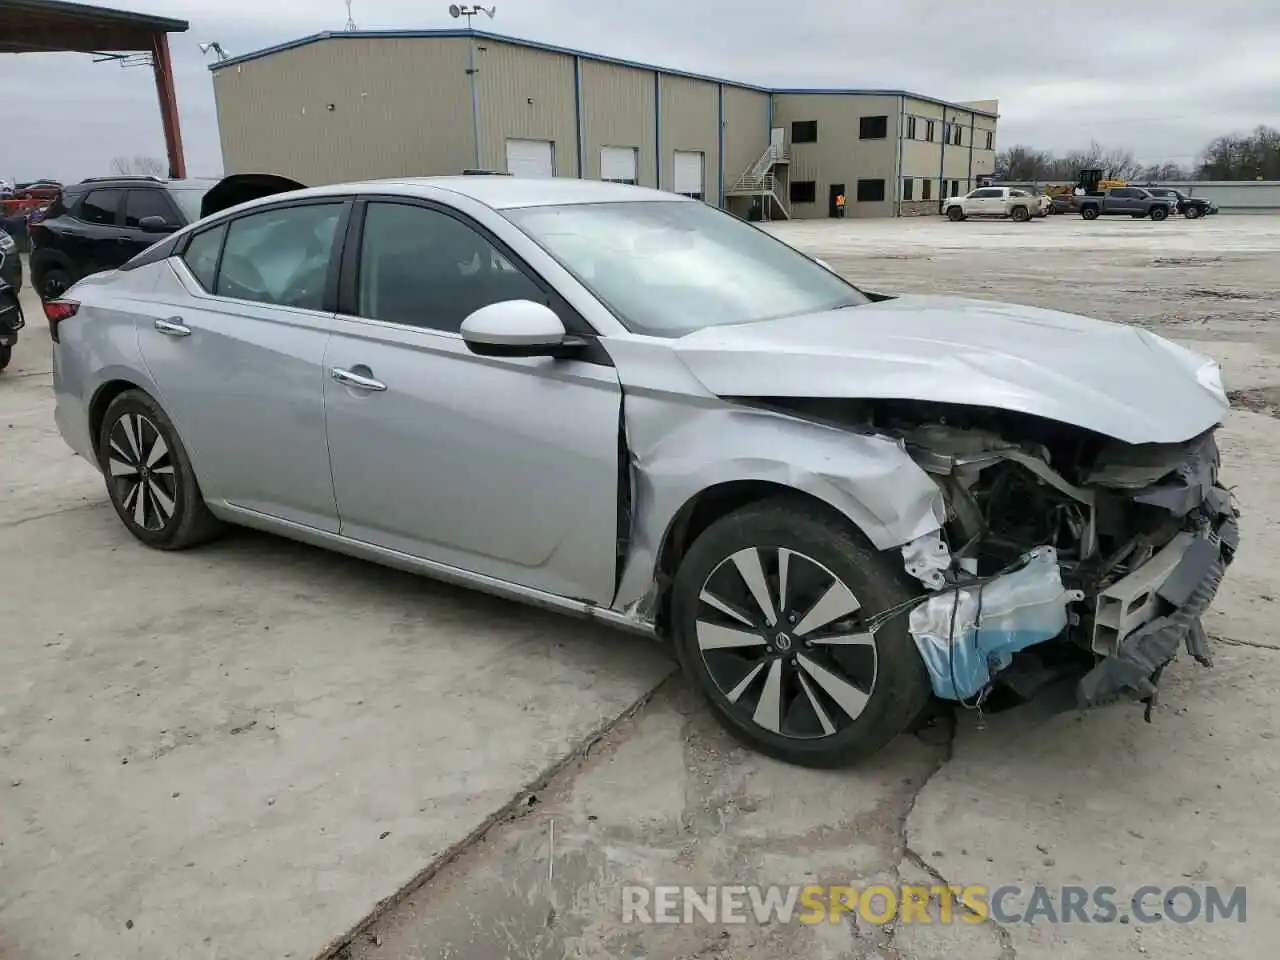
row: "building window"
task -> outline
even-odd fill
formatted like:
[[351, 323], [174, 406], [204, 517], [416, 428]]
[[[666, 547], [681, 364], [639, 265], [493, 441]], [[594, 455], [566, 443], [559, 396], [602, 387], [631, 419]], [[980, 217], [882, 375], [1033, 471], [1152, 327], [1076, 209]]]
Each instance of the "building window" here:
[[905, 201], [912, 201], [914, 198], [914, 182], [912, 177], [904, 177], [902, 184], [902, 199]]
[[905, 138], [915, 140], [917, 133], [917, 118], [913, 116], [911, 117], [907, 117], [906, 124], [906, 131]]
[[885, 179], [861, 179], [857, 181], [856, 198], [858, 202], [880, 202], [885, 200]]
[[929, 142], [933, 142], [935, 138], [935, 120], [928, 120], [926, 124], [926, 135], [925, 139]]
[[860, 117], [859, 139], [885, 139], [887, 135], [887, 116]]
[[950, 195], [954, 197], [958, 196], [960, 191], [960, 184], [958, 180], [951, 180], [951, 186]]
[[817, 121], [796, 121], [792, 123], [792, 130], [791, 137], [792, 143], [813, 143], [818, 141], [818, 128]]
[[953, 127], [953, 144], [960, 147], [962, 144], [963, 127], [959, 124], [955, 124]]
[[921, 199], [926, 201], [931, 199], [932, 189], [932, 180], [928, 178], [923, 178], [921, 182]]
[[816, 202], [816, 181], [795, 181], [790, 184], [789, 191], [790, 202], [794, 204], [799, 203], [812, 203]]
[[989, 150], [993, 149], [993, 131], [987, 131], [985, 135], [985, 149]]

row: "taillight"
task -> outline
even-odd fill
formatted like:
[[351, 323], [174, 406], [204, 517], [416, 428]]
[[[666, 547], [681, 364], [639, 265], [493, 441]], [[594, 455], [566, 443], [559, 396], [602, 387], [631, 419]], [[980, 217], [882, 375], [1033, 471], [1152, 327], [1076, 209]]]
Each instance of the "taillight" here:
[[79, 302], [64, 300], [53, 300], [44, 302], [44, 309], [49, 325], [51, 339], [56, 343], [60, 342], [58, 334], [58, 327], [61, 322], [76, 315], [79, 308]]

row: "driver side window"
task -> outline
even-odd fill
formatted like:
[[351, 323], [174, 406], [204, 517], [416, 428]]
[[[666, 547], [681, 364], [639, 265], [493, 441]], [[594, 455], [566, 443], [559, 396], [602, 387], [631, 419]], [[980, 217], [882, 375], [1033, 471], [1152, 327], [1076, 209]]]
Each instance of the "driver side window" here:
[[230, 224], [214, 291], [216, 295], [263, 303], [319, 310], [323, 308], [323, 296], [337, 228], [343, 208], [343, 202], [277, 208], [235, 219]]

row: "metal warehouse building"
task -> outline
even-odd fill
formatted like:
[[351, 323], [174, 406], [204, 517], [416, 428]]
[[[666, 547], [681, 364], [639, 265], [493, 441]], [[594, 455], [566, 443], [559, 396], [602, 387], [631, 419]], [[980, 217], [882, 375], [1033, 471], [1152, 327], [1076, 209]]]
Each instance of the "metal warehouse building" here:
[[977, 177], [994, 171], [997, 101], [954, 103], [904, 91], [769, 89], [471, 30], [323, 33], [211, 65], [225, 171], [278, 173], [309, 184], [388, 177], [456, 174], [468, 169], [489, 169], [524, 176], [584, 177], [630, 182], [704, 199], [746, 216], [814, 218], [834, 215], [836, 195], [846, 195], [848, 216], [886, 216], [936, 212], [941, 197], [966, 192]]

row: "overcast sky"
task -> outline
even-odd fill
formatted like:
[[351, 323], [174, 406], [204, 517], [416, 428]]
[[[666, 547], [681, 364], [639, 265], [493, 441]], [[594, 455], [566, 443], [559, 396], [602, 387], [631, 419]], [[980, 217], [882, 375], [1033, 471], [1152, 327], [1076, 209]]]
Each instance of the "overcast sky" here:
[[[775, 0], [646, 0], [485, 0], [498, 3], [497, 18], [482, 25], [496, 32], [763, 85], [907, 89], [951, 100], [1000, 99], [999, 147], [1021, 143], [1062, 152], [1096, 141], [1131, 148], [1141, 161], [1191, 163], [1210, 138], [1265, 123], [1280, 127], [1280, 4], [1275, 0], [1215, 0], [1206, 13], [1184, 0], [1073, 0], [1049, 5], [1008, 0], [810, 0], [795, 4]], [[88, 56], [68, 54], [0, 55], [0, 177], [10, 179], [55, 178], [67, 181], [109, 172], [110, 159], [119, 155], [165, 155], [151, 70], [92, 63]], [[197, 43], [216, 39], [233, 55], [346, 24], [344, 0], [117, 0], [109, 5], [187, 19], [192, 30], [171, 37], [189, 172], [193, 175], [222, 172], [210, 78]], [[448, 0], [352, 0], [360, 29], [440, 28], [456, 24], [447, 15]]]

